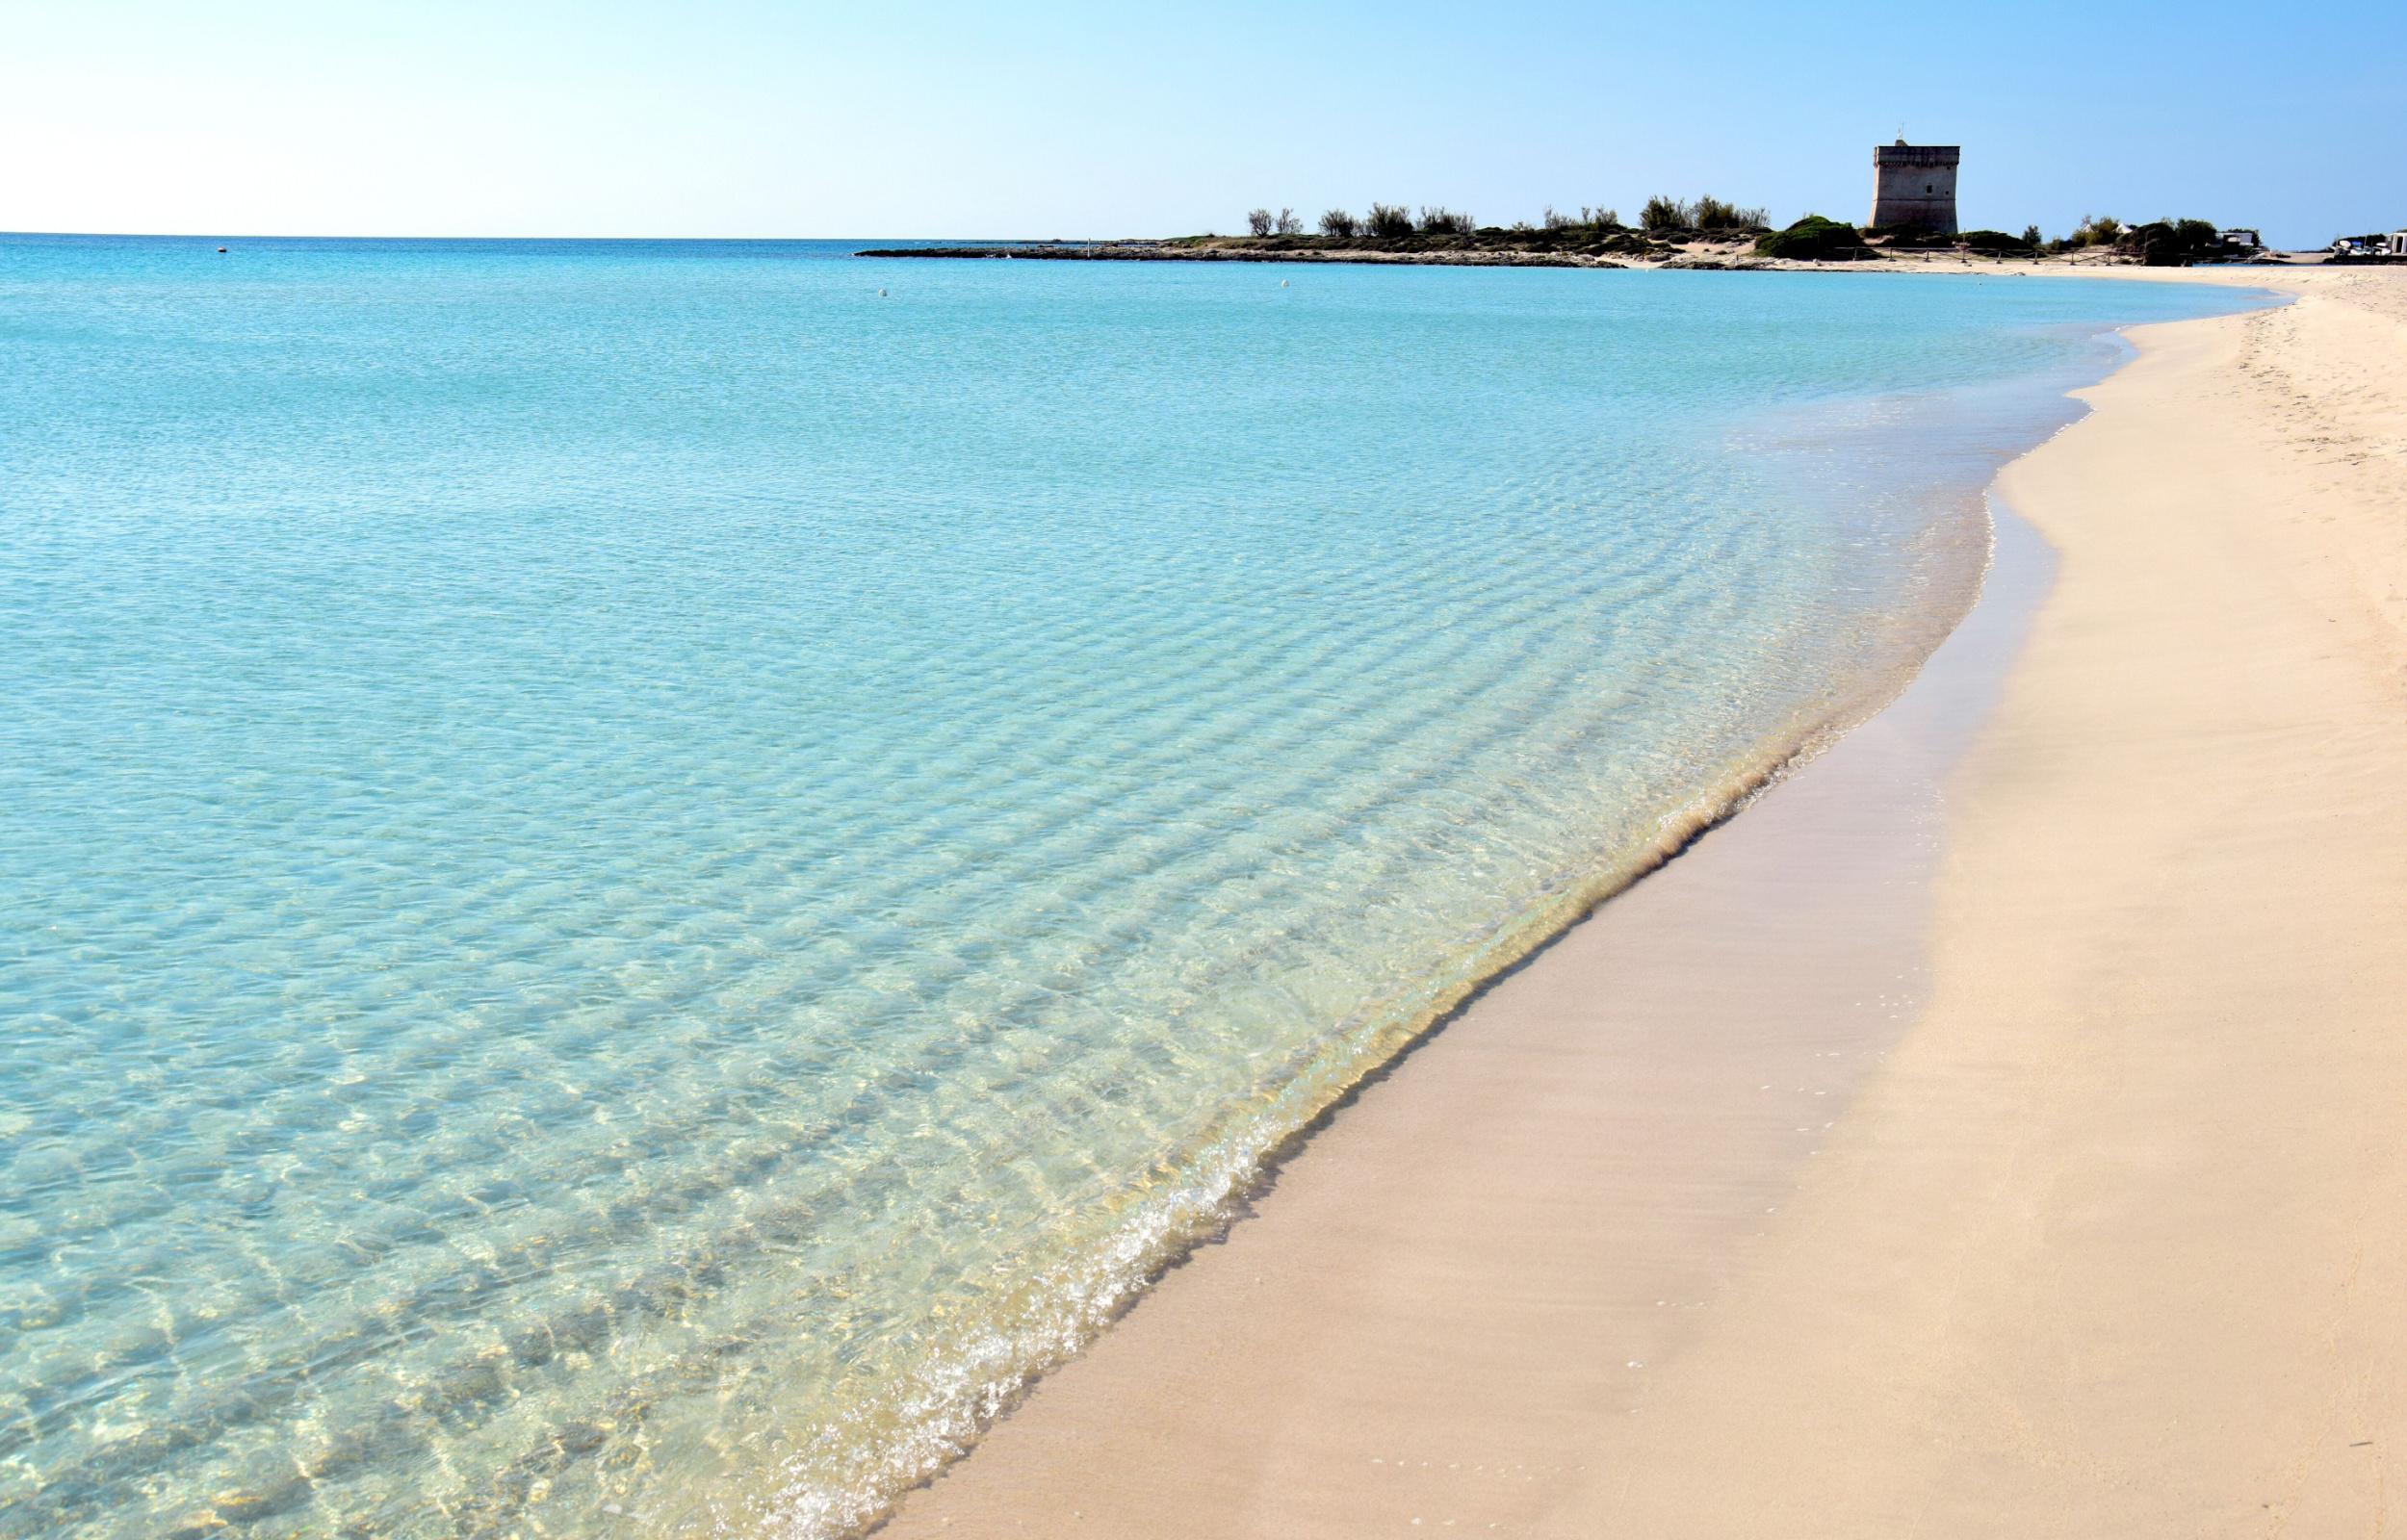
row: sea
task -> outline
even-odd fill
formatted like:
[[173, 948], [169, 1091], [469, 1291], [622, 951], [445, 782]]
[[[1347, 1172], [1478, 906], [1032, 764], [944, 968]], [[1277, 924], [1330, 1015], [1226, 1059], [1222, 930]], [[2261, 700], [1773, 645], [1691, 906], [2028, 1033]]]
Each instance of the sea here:
[[1273, 1152], [1493, 976], [1892, 695], [1978, 591], [1995, 468], [2060, 427], [2127, 348], [2116, 328], [2235, 309], [2228, 290], [2007, 276], [862, 259], [863, 242], [464, 242], [0, 236], [0, 1538], [843, 1536], [874, 1520], [1236, 1211]]

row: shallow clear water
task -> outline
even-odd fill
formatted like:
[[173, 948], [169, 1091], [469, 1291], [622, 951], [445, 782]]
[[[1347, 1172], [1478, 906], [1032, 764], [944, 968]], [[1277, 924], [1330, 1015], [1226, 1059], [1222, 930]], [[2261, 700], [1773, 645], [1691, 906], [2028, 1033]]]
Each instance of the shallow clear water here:
[[1462, 993], [1827, 725], [1875, 702], [1960, 609], [1986, 545], [1975, 494], [1994, 463], [2066, 417], [2059, 391], [2106, 367], [2102, 325], [2231, 307], [2204, 290], [2031, 280], [857, 261], [834, 244], [238, 243], [13, 239], [0, 261], [0, 1536], [827, 1533], [872, 1512], [1204, 1226], [1267, 1148]]

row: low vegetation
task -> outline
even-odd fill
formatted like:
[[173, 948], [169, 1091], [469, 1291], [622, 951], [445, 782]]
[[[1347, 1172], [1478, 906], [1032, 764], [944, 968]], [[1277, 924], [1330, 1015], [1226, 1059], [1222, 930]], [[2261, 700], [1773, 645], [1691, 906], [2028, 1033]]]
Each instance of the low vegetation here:
[[2054, 250], [2070, 251], [2101, 245], [2113, 245], [2119, 242], [2124, 228], [2119, 219], [2109, 215], [2085, 215], [2072, 233], [2053, 244]]
[[1871, 255], [1857, 227], [1810, 213], [1785, 229], [1759, 236], [1753, 248], [1758, 255], [1780, 259], [1813, 261], [1853, 260]]
[[[1884, 252], [1951, 251], [1999, 258], [2104, 249], [2120, 259], [2157, 266], [2186, 265], [2227, 255], [2217, 229], [2204, 220], [2167, 218], [2131, 227], [2109, 215], [2086, 215], [2069, 235], [2050, 243], [2035, 223], [2017, 234], [1988, 228], [1947, 235], [1909, 227], [1862, 228], [1812, 213], [1782, 229], [1770, 229], [1766, 210], [1705, 194], [1691, 200], [1659, 193], [1644, 202], [1635, 230], [1624, 225], [1613, 207], [1581, 205], [1574, 217], [1548, 204], [1535, 223], [1521, 218], [1505, 227], [1478, 225], [1469, 213], [1439, 204], [1417, 208], [1374, 201], [1363, 218], [1342, 208], [1328, 209], [1317, 218], [1317, 235], [1308, 235], [1291, 208], [1255, 208], [1247, 214], [1247, 229], [1273, 251], [1374, 250], [1403, 255], [1511, 253], [1538, 259], [1677, 258], [1682, 244], [1753, 238], [1754, 256], [1814, 263], [1862, 260]], [[1204, 236], [1167, 244], [1213, 244], [1217, 238]]]
[[2182, 267], [2220, 258], [2227, 254], [2217, 226], [2209, 221], [2194, 218], [2164, 218], [2127, 229], [2116, 244], [2118, 252], [2135, 258], [2145, 267]]
[[[2217, 226], [2204, 219], [2167, 218], [2130, 226], [2110, 215], [2086, 215], [2069, 236], [2047, 244], [2047, 249], [2064, 253], [2108, 247], [2114, 255], [2151, 267], [2186, 266], [2229, 256]], [[2026, 234], [2036, 238], [2036, 227]]]
[[1738, 232], [1760, 231], [1769, 227], [1768, 214], [1764, 208], [1740, 206], [1708, 195], [1697, 198], [1690, 207], [1691, 226], [1702, 232]]
[[[1483, 248], [1522, 247], [1571, 254], [1665, 254], [1664, 241], [1748, 236], [1768, 230], [1767, 211], [1706, 194], [1690, 201], [1665, 195], [1649, 199], [1640, 219], [1643, 234], [1624, 225], [1617, 209], [1607, 205], [1580, 205], [1575, 216], [1548, 205], [1535, 223], [1521, 218], [1507, 226], [1480, 226], [1470, 213], [1440, 204], [1410, 207], [1374, 201], [1361, 218], [1343, 208], [1328, 208], [1316, 219], [1317, 239], [1322, 242], [1401, 244], [1409, 250], [1438, 250], [1464, 244]], [[1245, 224], [1252, 240], [1276, 241], [1292, 238], [1312, 242], [1291, 209], [1264, 207], [1248, 212]]]
[[1744, 233], [1768, 229], [1767, 211], [1760, 207], [1743, 207], [1708, 194], [1690, 202], [1660, 193], [1648, 199], [1642, 211], [1641, 225], [1649, 232]]
[[1980, 255], [2006, 256], [2028, 256], [2033, 254], [2037, 244], [2035, 236], [2016, 236], [1994, 230], [1974, 230], [1955, 237], [1955, 243]]

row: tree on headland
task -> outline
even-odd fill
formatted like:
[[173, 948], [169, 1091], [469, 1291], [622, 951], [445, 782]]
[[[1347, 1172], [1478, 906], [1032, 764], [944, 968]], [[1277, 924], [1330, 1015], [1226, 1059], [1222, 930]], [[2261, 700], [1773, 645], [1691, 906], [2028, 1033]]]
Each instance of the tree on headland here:
[[2145, 267], [2183, 267], [2224, 254], [2218, 228], [2209, 220], [2166, 218], [2124, 230], [2116, 245], [2118, 251], [2135, 257]]
[[2058, 244], [2061, 248], [2071, 249], [2112, 244], [2122, 238], [2124, 227], [2119, 219], [2109, 215], [2084, 215], [2072, 233]]
[[1737, 232], [1768, 228], [1768, 214], [1764, 208], [1740, 206], [1709, 194], [1689, 202], [1660, 193], [1648, 199], [1642, 213], [1642, 224], [1647, 231], [1694, 230], [1703, 232]]
[[[1404, 241], [1413, 237], [1434, 238], [1448, 249], [1461, 243], [1482, 247], [1528, 246], [1553, 252], [1584, 250], [1592, 254], [1646, 248], [1612, 207], [1581, 205], [1576, 219], [1549, 203], [1536, 223], [1519, 218], [1500, 227], [1482, 227], [1469, 212], [1439, 204], [1411, 207], [1373, 201], [1367, 216], [1359, 218], [1344, 208], [1326, 209], [1316, 221], [1321, 236], [1333, 240]], [[1660, 194], [1648, 200], [1641, 221], [1648, 231], [1704, 233], [1721, 237], [1763, 233], [1768, 227], [1765, 210], [1708, 195], [1690, 201]], [[1257, 207], [1247, 214], [1247, 228], [1255, 239], [1302, 237], [1307, 225], [1291, 207]]]
[[1761, 229], [1768, 225], [1767, 211], [1759, 207], [1742, 207], [1711, 195], [1702, 195], [1688, 207], [1689, 226], [1703, 231], [1724, 231]]
[[2027, 226], [2022, 238], [2024, 243], [2034, 249], [2039, 247], [2045, 244], [2040, 227], [2033, 223]]

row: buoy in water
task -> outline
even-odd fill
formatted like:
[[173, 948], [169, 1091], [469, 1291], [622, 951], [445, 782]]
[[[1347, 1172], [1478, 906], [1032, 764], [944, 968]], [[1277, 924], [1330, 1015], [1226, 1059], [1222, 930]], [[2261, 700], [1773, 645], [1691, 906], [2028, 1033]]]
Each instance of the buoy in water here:
[[888, 297], [888, 290], [882, 287], [878, 292], [879, 298]]
[[225, 245], [216, 248], [218, 254], [226, 254], [228, 249]]

